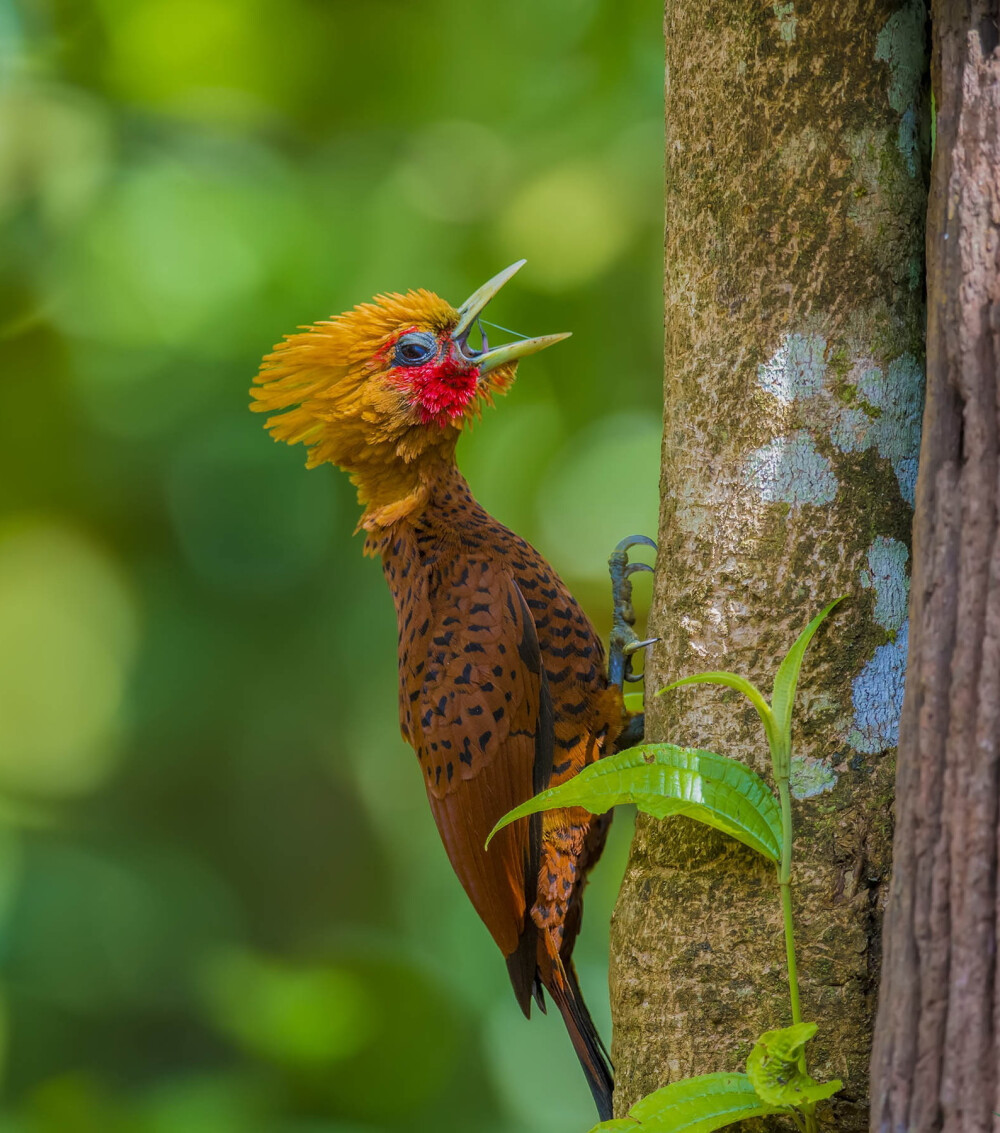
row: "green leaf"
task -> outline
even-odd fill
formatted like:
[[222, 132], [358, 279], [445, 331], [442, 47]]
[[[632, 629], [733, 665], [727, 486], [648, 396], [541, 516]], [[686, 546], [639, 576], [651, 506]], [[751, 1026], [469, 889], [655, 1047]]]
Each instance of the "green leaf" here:
[[750, 1118], [785, 1112], [786, 1108], [767, 1104], [756, 1094], [748, 1076], [736, 1073], [717, 1073], [686, 1079], [671, 1084], [645, 1097], [628, 1111], [632, 1121], [622, 1119], [598, 1124], [591, 1132], [632, 1129], [637, 1133], [708, 1133]]
[[666, 686], [655, 694], [659, 696], [670, 690], [693, 684], [717, 684], [731, 688], [741, 693], [749, 699], [757, 711], [764, 726], [769, 744], [773, 752], [777, 734], [772, 710], [761, 692], [749, 680], [727, 671], [709, 671], [685, 677]]
[[777, 735], [782, 742], [784, 752], [790, 751], [791, 728], [791, 718], [798, 679], [803, 659], [807, 648], [818, 628], [829, 614], [845, 598], [841, 597], [828, 604], [807, 626], [799, 636], [780, 665], [775, 679], [772, 697], [772, 707]]
[[539, 811], [562, 807], [580, 806], [598, 815], [621, 803], [634, 803], [644, 812], [658, 818], [677, 815], [693, 818], [731, 835], [777, 864], [781, 855], [781, 820], [778, 805], [766, 783], [743, 763], [714, 753], [667, 744], [641, 745], [600, 759], [560, 786], [548, 789], [511, 811], [499, 821], [490, 836], [517, 819]]
[[625, 707], [627, 711], [636, 713], [644, 711], [644, 692], [640, 691], [638, 692], [629, 692], [624, 694], [623, 698]]
[[801, 1106], [827, 1099], [842, 1088], [842, 1081], [836, 1080], [821, 1084], [804, 1072], [802, 1055], [805, 1044], [816, 1034], [816, 1023], [800, 1023], [790, 1027], [766, 1032], [759, 1037], [747, 1061], [748, 1076], [759, 1096], [770, 1104]]

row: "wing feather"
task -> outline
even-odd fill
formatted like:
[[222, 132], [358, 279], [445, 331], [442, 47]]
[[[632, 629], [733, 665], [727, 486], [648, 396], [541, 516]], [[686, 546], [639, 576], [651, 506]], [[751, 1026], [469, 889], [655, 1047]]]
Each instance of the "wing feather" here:
[[549, 782], [553, 758], [553, 709], [532, 616], [510, 572], [489, 557], [459, 555], [438, 568], [428, 586], [420, 630], [401, 655], [401, 704], [404, 726], [420, 760], [432, 810], [453, 867], [475, 907], [505, 955], [511, 958], [511, 975], [519, 1001], [526, 1010], [534, 982], [535, 926], [530, 914], [536, 893], [541, 843], [541, 815], [514, 824], [500, 833], [486, 851], [485, 840], [498, 819]]

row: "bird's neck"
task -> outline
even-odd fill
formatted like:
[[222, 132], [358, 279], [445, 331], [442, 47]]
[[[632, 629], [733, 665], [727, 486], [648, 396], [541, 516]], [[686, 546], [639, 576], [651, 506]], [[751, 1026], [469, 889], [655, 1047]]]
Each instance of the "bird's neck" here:
[[397, 459], [386, 462], [365, 462], [353, 469], [351, 478], [358, 490], [358, 500], [366, 508], [357, 526], [368, 533], [365, 548], [367, 554], [377, 554], [396, 525], [418, 521], [437, 491], [454, 481], [456, 485], [467, 486], [454, 461], [457, 434], [446, 443], [424, 451], [410, 461]]

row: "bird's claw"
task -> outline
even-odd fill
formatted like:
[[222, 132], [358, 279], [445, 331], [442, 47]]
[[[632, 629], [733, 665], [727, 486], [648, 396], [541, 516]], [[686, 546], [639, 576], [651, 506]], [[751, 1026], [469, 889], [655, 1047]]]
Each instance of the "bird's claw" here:
[[657, 549], [657, 545], [654, 540], [646, 536], [637, 534], [633, 534], [622, 539], [616, 546], [614, 553], [627, 552], [631, 547], [639, 545], [651, 547], [655, 552]]
[[622, 688], [625, 682], [633, 682], [643, 679], [631, 671], [631, 660], [635, 653], [659, 639], [640, 639], [633, 629], [636, 618], [632, 602], [631, 576], [636, 573], [654, 570], [649, 564], [641, 562], [629, 563], [628, 550], [636, 546], [647, 546], [656, 551], [656, 543], [647, 537], [640, 535], [631, 535], [620, 541], [609, 559], [609, 569], [612, 581], [613, 603], [613, 623], [609, 641], [609, 682]]
[[654, 644], [659, 641], [659, 638], [650, 638], [643, 640], [637, 640], [628, 644], [624, 648], [624, 652], [626, 656], [630, 656], [642, 649]]

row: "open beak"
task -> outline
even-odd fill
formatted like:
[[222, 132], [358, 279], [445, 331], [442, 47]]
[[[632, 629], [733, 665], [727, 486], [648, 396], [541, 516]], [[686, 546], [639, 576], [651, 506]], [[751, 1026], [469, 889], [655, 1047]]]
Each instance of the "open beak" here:
[[569, 337], [569, 332], [520, 340], [491, 350], [487, 348], [484, 334], [484, 352], [473, 355], [469, 354], [466, 342], [469, 332], [487, 305], [507, 282], [526, 262], [523, 258], [503, 270], [478, 289], [458, 309], [459, 320], [451, 336], [466, 356], [478, 366], [481, 374], [494, 370], [505, 364], [535, 353]]

